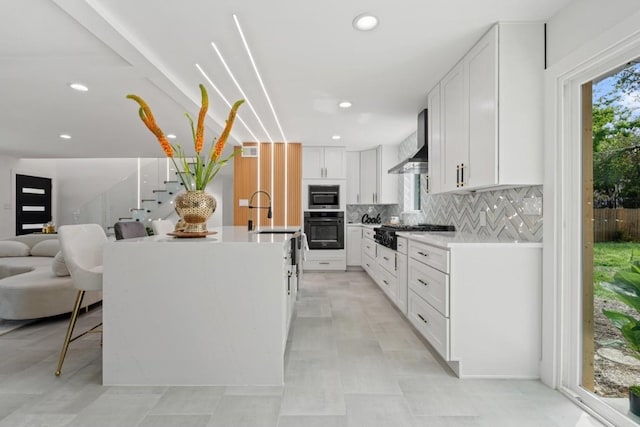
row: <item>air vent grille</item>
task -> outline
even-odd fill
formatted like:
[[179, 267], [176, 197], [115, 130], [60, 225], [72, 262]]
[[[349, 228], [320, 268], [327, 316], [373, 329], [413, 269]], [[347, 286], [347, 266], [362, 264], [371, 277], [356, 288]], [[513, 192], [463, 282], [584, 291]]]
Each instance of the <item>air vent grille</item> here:
[[242, 149], [242, 157], [258, 157], [258, 146], [243, 146]]

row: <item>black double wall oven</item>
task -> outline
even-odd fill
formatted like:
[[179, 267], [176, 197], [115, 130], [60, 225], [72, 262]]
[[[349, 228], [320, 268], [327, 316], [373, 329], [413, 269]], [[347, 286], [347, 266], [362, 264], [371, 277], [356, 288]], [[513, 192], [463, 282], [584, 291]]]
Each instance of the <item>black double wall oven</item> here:
[[307, 238], [309, 249], [344, 249], [344, 211], [304, 211], [304, 231]]

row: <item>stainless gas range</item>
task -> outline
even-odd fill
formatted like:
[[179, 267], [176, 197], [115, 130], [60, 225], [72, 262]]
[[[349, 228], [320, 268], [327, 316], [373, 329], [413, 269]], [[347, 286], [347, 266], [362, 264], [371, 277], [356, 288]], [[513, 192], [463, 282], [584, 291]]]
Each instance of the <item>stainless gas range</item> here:
[[386, 224], [374, 229], [375, 233], [374, 240], [381, 245], [397, 251], [397, 241], [396, 232], [432, 232], [455, 231], [455, 226], [451, 225], [418, 224], [416, 225], [393, 224]]

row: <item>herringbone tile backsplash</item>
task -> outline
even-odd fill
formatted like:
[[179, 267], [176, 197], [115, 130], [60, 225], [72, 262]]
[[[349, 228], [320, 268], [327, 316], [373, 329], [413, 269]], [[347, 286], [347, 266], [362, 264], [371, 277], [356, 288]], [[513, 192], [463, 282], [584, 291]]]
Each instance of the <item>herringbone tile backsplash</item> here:
[[[525, 203], [529, 204], [543, 198], [542, 186], [523, 187], [510, 189], [462, 194], [447, 194], [431, 195], [427, 193], [426, 176], [422, 176], [421, 185], [421, 213], [403, 213], [402, 218], [404, 223], [418, 223], [451, 224], [455, 225], [457, 230], [482, 235], [509, 238], [530, 241], [542, 241], [543, 225], [543, 219], [541, 214], [529, 215], [525, 214]], [[416, 136], [414, 132], [400, 144], [399, 157], [403, 159], [415, 153], [416, 149]], [[409, 204], [407, 197], [409, 192], [411, 175], [403, 175], [400, 180], [399, 189], [402, 193], [403, 206], [398, 207], [402, 212]], [[486, 212], [486, 225], [481, 225], [481, 212]]]

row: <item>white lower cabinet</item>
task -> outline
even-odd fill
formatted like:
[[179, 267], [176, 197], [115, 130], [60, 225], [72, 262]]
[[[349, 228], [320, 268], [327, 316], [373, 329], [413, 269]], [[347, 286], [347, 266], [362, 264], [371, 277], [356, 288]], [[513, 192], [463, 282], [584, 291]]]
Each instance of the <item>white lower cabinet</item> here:
[[408, 299], [408, 316], [409, 320], [414, 326], [429, 342], [432, 346], [445, 360], [449, 361], [449, 326], [449, 319], [444, 316], [411, 289], [410, 288]]
[[[373, 265], [372, 272], [363, 264], [364, 268], [388, 297], [399, 309], [405, 316], [407, 312], [407, 259], [406, 255], [378, 244], [374, 242], [365, 244], [363, 239], [363, 259], [367, 257], [367, 262]], [[402, 240], [402, 245], [406, 248], [406, 240], [403, 238], [398, 238]]]
[[362, 248], [362, 227], [358, 225], [347, 225], [346, 254], [346, 260], [347, 266], [361, 266], [362, 260]]
[[410, 290], [430, 304], [445, 316], [449, 316], [449, 275], [445, 273], [420, 262], [414, 260], [409, 263], [408, 280], [408, 285]]
[[346, 252], [343, 248], [342, 250], [312, 250], [307, 252], [306, 260], [303, 263], [305, 271], [341, 270], [346, 271]]
[[541, 245], [517, 243], [455, 244], [446, 249], [409, 239], [408, 280], [408, 319], [460, 377], [538, 378], [541, 347]]

